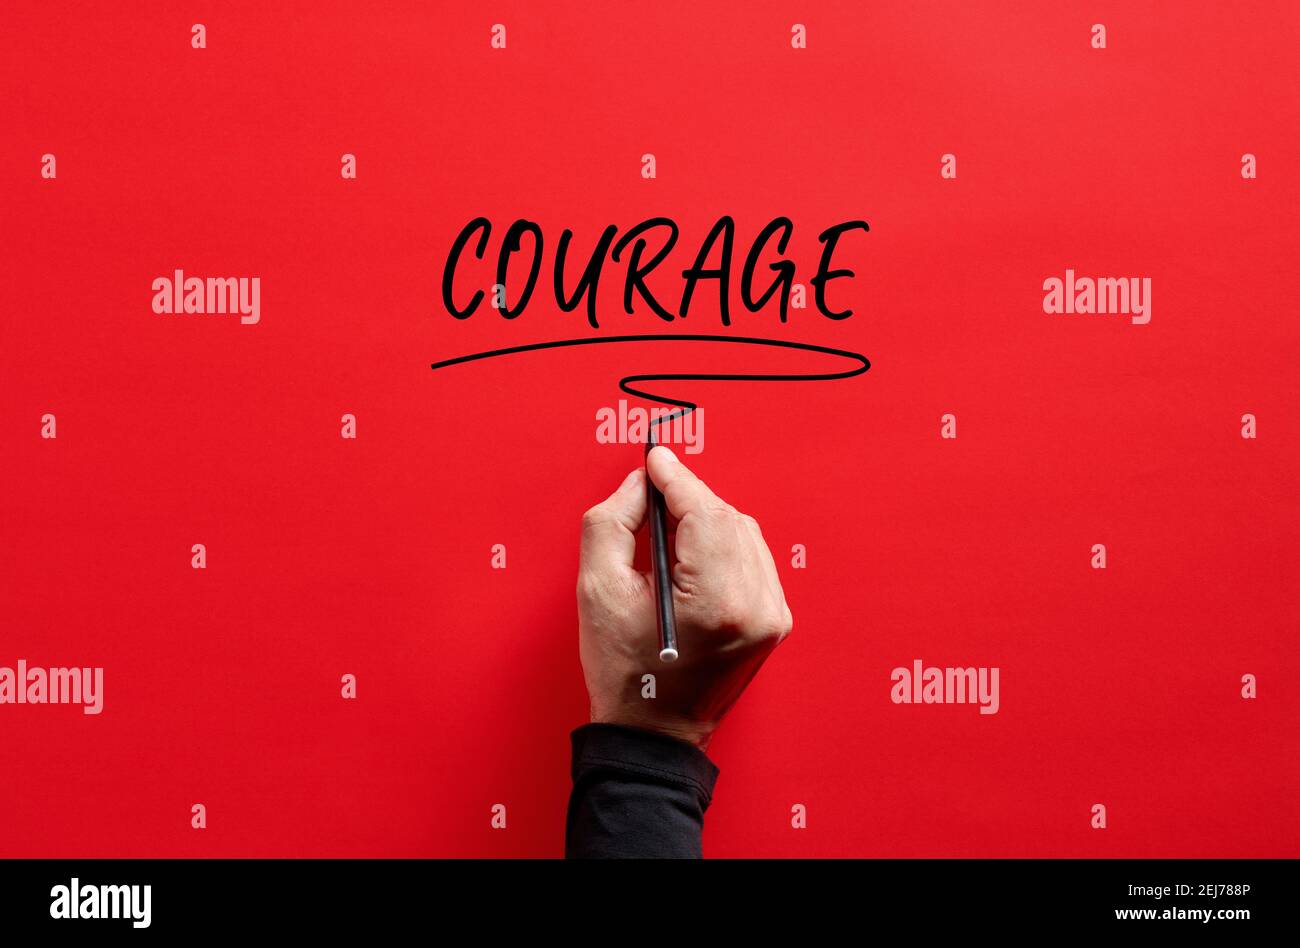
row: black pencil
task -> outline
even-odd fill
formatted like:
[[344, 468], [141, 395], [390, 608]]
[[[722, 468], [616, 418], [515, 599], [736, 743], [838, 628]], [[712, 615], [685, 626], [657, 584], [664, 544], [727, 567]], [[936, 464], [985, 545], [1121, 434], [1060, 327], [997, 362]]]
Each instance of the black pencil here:
[[[660, 648], [659, 657], [662, 662], [672, 662], [678, 659], [677, 640], [668, 547], [666, 502], [662, 493], [654, 484], [647, 469], [646, 475], [648, 516], [650, 527], [652, 573], [655, 590], [656, 610]], [[646, 456], [657, 443], [653, 426], [646, 440]]]

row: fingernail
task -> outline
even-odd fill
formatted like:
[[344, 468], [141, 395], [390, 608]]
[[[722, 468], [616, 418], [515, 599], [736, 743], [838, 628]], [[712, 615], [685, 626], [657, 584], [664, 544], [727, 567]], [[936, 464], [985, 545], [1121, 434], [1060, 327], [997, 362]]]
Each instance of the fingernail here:
[[669, 448], [660, 444], [658, 447], [667, 454], [670, 459], [674, 462], [679, 462], [674, 452]]

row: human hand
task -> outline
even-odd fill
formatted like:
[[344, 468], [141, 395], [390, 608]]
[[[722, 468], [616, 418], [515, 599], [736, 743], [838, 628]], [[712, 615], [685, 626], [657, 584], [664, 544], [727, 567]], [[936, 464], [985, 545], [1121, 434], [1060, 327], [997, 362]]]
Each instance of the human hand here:
[[[580, 654], [590, 700], [592, 721], [641, 727], [685, 740], [704, 750], [723, 715], [734, 703], [772, 650], [791, 632], [792, 620], [774, 563], [756, 521], [722, 501], [668, 449], [659, 445], [648, 454], [645, 468], [634, 469], [611, 496], [584, 514], [578, 584]], [[664, 495], [670, 516], [676, 524], [672, 577], [680, 659], [670, 664], [661, 663], [651, 574], [635, 569], [636, 535], [647, 518], [646, 471]], [[642, 698], [643, 675], [655, 675], [655, 698]]]

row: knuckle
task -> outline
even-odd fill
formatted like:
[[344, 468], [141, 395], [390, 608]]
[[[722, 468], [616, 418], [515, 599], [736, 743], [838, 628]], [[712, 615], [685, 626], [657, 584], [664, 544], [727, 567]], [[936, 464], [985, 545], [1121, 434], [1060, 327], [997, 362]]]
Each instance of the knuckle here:
[[713, 521], [723, 521], [729, 519], [735, 515], [736, 511], [727, 503], [717, 498], [713, 498], [704, 502], [701, 508], [702, 514], [707, 518]]
[[776, 644], [783, 640], [790, 634], [792, 623], [782, 616], [776, 615], [769, 615], [756, 625], [756, 636], [759, 640]]
[[604, 581], [599, 574], [587, 569], [579, 570], [577, 585], [577, 596], [580, 603], [591, 603], [600, 601], [604, 596]]
[[753, 622], [754, 631], [757, 637], [762, 640], [774, 640], [773, 644], [778, 643], [791, 633], [793, 625], [793, 617], [782, 596], [778, 596], [777, 599], [765, 605]]
[[729, 595], [719, 599], [715, 606], [714, 613], [714, 620], [718, 628], [726, 630], [744, 631], [750, 624], [750, 611], [748, 605], [740, 597]]
[[606, 522], [607, 518], [604, 508], [600, 505], [596, 505], [585, 511], [582, 517], [582, 528], [584, 532], [590, 531], [598, 528]]

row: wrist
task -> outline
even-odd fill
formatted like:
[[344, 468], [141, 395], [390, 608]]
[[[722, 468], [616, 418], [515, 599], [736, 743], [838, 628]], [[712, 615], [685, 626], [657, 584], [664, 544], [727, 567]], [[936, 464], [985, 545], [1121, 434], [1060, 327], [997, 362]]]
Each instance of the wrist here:
[[593, 705], [591, 712], [591, 723], [614, 724], [652, 732], [691, 744], [702, 752], [706, 751], [714, 729], [713, 725], [678, 717], [667, 718], [661, 715], [648, 715], [632, 709], [624, 708], [599, 710]]

